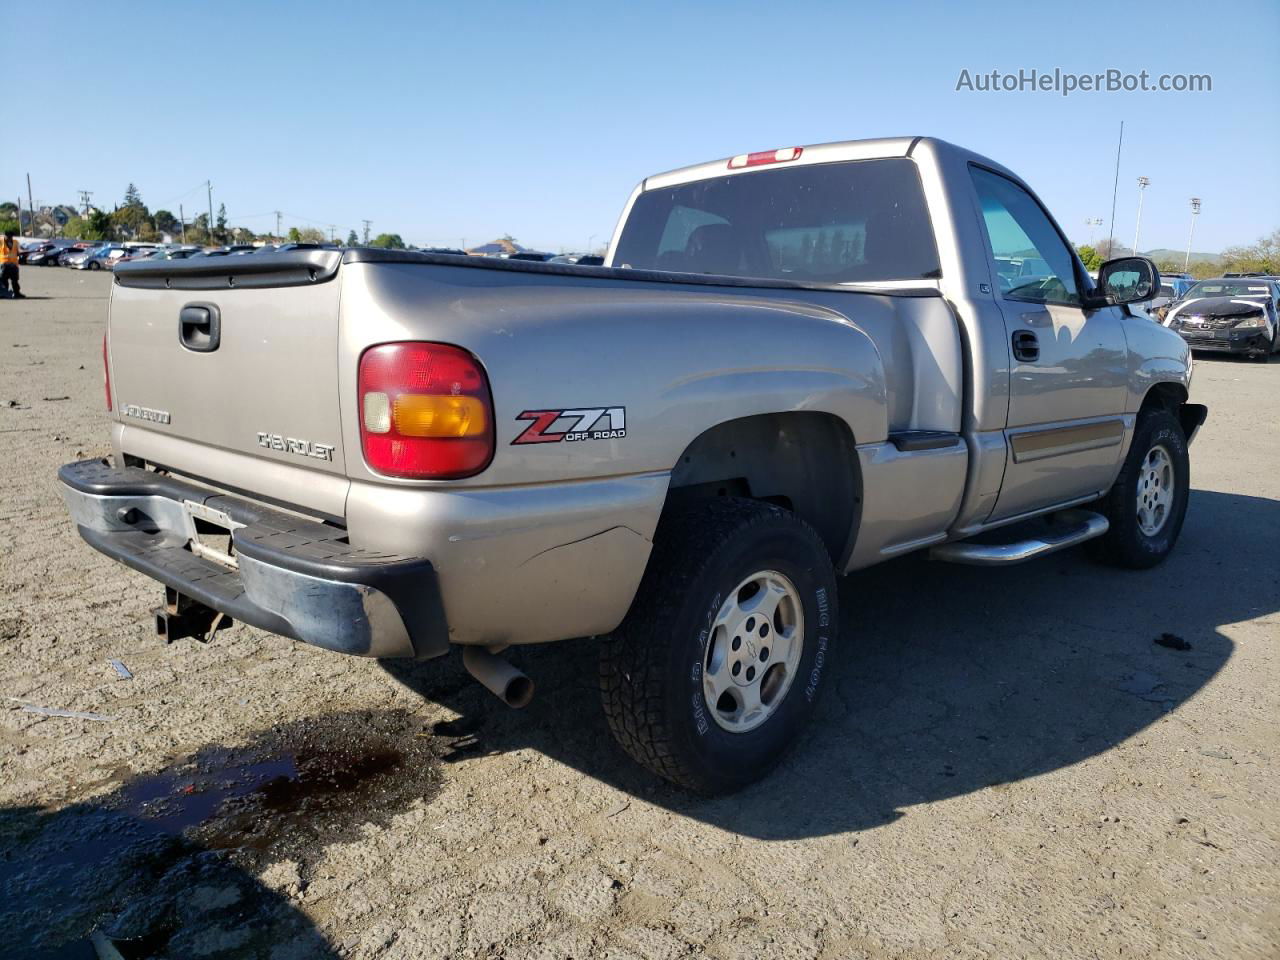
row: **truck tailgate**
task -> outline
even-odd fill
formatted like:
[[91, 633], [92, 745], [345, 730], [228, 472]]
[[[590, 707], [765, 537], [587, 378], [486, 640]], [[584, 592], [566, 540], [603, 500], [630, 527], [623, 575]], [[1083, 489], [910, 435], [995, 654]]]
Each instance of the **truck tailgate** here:
[[[145, 271], [122, 269], [113, 288], [108, 333], [108, 352], [114, 417], [123, 425], [124, 451], [129, 452], [128, 437], [139, 430], [167, 437], [167, 450], [200, 450], [201, 474], [218, 482], [214, 449], [245, 456], [338, 476], [345, 475], [337, 369], [339, 288], [335, 270], [278, 283], [263, 269], [263, 254], [211, 259], [204, 277], [188, 269], [165, 276], [159, 263]], [[166, 467], [194, 470], [191, 465], [170, 461]]]

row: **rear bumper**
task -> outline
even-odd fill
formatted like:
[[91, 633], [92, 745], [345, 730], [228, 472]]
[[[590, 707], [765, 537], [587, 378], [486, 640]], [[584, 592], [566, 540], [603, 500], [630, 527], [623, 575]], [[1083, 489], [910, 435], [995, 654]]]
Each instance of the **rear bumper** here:
[[[67, 464], [58, 471], [63, 495], [80, 535], [97, 550], [207, 606], [262, 629], [334, 651], [360, 656], [430, 658], [447, 652], [449, 637], [435, 572], [430, 561], [351, 547], [343, 529], [289, 514], [140, 468], [114, 467], [102, 459]], [[238, 566], [233, 567], [191, 552], [193, 522], [187, 502], [217, 510], [239, 525], [231, 534]]]

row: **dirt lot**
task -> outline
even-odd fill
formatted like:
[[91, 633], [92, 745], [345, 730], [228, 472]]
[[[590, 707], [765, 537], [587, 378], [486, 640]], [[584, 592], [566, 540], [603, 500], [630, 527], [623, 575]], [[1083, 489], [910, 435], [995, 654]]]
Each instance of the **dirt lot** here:
[[[611, 745], [597, 703], [593, 644], [584, 640], [522, 654], [539, 696], [524, 713], [508, 712], [450, 661], [411, 666], [346, 659], [238, 626], [211, 644], [160, 644], [149, 621], [159, 588], [83, 546], [68, 524], [53, 476], [61, 462], [107, 453], [99, 352], [110, 276], [25, 268], [26, 303], [0, 301], [0, 587], [0, 809], [0, 926], [19, 957], [94, 957], [86, 935], [97, 925], [127, 957], [558, 957], [1259, 958], [1280, 956], [1280, 618], [1280, 363], [1199, 360], [1194, 392], [1212, 413], [1192, 452], [1195, 489], [1178, 553], [1161, 569], [1125, 575], [1091, 565], [1078, 551], [994, 573], [908, 558], [842, 581], [845, 630], [833, 684], [811, 733], [766, 782], [730, 798], [705, 801], [651, 781]], [[23, 703], [97, 713], [106, 720], [50, 718], [21, 710]], [[1154, 644], [1162, 632], [1186, 639], [1189, 651]], [[108, 660], [119, 657], [133, 674], [121, 680]]]

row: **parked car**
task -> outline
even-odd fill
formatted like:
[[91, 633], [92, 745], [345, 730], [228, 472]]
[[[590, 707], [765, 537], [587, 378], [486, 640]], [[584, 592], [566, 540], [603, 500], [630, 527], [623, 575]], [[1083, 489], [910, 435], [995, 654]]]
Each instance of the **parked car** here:
[[1245, 355], [1265, 362], [1280, 348], [1280, 282], [1263, 277], [1225, 277], [1199, 281], [1190, 288], [1181, 300], [1170, 307], [1165, 323], [1181, 335], [1193, 349]]
[[598, 255], [584, 254], [564, 254], [552, 258], [547, 262], [567, 264], [575, 264], [581, 266], [601, 266], [604, 262], [604, 258]]
[[526, 250], [510, 254], [506, 259], [519, 261], [546, 262], [554, 258], [554, 254], [547, 252], [532, 251]]
[[68, 265], [74, 268], [92, 270], [113, 269], [116, 262], [128, 255], [128, 251], [122, 246], [108, 244], [86, 252], [82, 257], [70, 257]]
[[234, 255], [244, 253], [252, 253], [257, 249], [251, 244], [235, 244], [216, 248], [206, 249], [193, 255], [199, 257], [217, 257]]
[[1142, 307], [1142, 312], [1157, 322], [1163, 323], [1168, 310], [1173, 303], [1181, 299], [1195, 283], [1193, 279], [1173, 276], [1162, 273], [1160, 279], [1160, 287], [1158, 295]]
[[341, 249], [335, 244], [300, 242], [292, 242], [278, 245], [267, 245], [254, 248], [253, 253], [265, 253], [284, 252], [292, 250]]
[[[605, 266], [545, 268], [516, 260], [371, 249], [290, 251], [271, 258], [121, 264], [112, 290], [104, 357], [115, 459], [65, 464], [60, 485], [79, 533], [94, 548], [165, 584], [156, 628], [168, 638], [213, 636], [232, 619], [348, 655], [433, 659], [460, 645], [467, 670], [510, 705], [527, 703], [533, 682], [500, 654], [506, 646], [599, 636], [604, 713], [622, 747], [657, 774], [702, 792], [734, 789], [765, 774], [804, 725], [831, 676], [839, 625], [836, 575], [926, 548], [943, 561], [999, 567], [1089, 541], [1098, 557], [1123, 567], [1153, 567], [1175, 548], [1189, 497], [1189, 445], [1207, 410], [1189, 402], [1190, 350], [1179, 336], [1126, 310], [1156, 294], [1159, 273], [1147, 258], [1109, 260], [1092, 284], [1067, 239], [1025, 182], [995, 162], [936, 139], [906, 138], [779, 149], [680, 169], [644, 180], [627, 201]], [[1034, 286], [1001, 269], [1031, 248], [1048, 270]]]
[[51, 242], [43, 244], [39, 247], [27, 252], [26, 264], [30, 266], [56, 266], [60, 258], [69, 247], [65, 244], [60, 244]]
[[30, 253], [43, 249], [48, 245], [43, 241], [29, 241], [24, 243], [20, 243], [18, 256], [19, 260], [19, 264], [27, 264]]

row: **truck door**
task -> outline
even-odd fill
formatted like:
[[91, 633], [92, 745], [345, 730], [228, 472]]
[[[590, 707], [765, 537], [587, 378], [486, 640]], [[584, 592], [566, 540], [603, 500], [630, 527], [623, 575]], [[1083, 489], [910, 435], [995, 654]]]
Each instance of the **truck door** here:
[[1127, 346], [1119, 307], [1083, 310], [1075, 258], [1052, 220], [1029, 192], [1007, 177], [977, 166], [969, 167], [980, 207], [991, 263], [993, 290], [1003, 315], [1011, 357], [1010, 402], [1005, 434], [1008, 452], [1003, 484], [990, 520], [1002, 519], [1106, 489], [1114, 478], [1123, 446], [1127, 375]]

